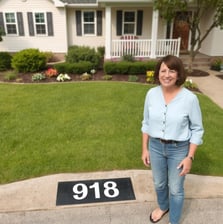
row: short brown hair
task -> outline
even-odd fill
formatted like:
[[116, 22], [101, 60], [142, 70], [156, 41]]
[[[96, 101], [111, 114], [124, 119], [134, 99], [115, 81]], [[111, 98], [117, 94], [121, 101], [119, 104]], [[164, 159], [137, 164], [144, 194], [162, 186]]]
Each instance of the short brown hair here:
[[160, 84], [159, 79], [159, 74], [160, 68], [162, 63], [166, 63], [165, 64], [169, 69], [174, 70], [177, 72], [178, 79], [177, 80], [175, 84], [178, 86], [181, 86], [185, 81], [187, 76], [181, 59], [178, 57], [172, 55], [168, 55], [159, 60], [156, 66], [154, 74], [155, 83]]

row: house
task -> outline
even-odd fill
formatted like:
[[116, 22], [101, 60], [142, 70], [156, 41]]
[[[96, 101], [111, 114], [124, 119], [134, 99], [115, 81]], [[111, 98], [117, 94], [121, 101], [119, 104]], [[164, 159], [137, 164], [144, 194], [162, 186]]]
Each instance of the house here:
[[[0, 0], [0, 27], [5, 33], [3, 40], [0, 44], [0, 51], [16, 52], [26, 48], [37, 48], [43, 51], [50, 51], [57, 55], [64, 56], [67, 52], [69, 46], [76, 45], [83, 45], [93, 47], [105, 47], [105, 59], [120, 58], [124, 54], [131, 54], [137, 57], [154, 58], [170, 54], [179, 55], [180, 51], [186, 51], [189, 47], [190, 33], [188, 27], [182, 22], [182, 18], [176, 18], [172, 24], [168, 24], [159, 17], [159, 12], [154, 9], [152, 0], [76, 0]], [[223, 31], [216, 27], [205, 41], [200, 52], [210, 56], [223, 56], [223, 46], [219, 44], [223, 38]], [[207, 19], [200, 24], [204, 30], [209, 21]], [[211, 19], [211, 16], [206, 17]]]

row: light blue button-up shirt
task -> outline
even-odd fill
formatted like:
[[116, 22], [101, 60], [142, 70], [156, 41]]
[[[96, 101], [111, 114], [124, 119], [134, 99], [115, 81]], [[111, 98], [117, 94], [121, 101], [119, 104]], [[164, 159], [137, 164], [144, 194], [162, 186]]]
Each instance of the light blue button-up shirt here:
[[204, 131], [202, 123], [202, 117], [198, 99], [196, 95], [187, 89], [186, 88], [182, 88], [171, 102], [167, 104], [165, 102], [161, 86], [157, 86], [149, 90], [146, 96], [144, 108], [144, 116], [141, 129], [143, 133], [147, 133], [150, 137], [159, 138], [167, 140], [184, 141], [188, 140], [192, 143], [198, 145], [202, 144], [202, 138]]

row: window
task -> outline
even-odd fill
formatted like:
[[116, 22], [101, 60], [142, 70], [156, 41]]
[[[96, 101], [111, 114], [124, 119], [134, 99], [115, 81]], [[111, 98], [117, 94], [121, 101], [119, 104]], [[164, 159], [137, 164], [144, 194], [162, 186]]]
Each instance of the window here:
[[52, 36], [54, 35], [53, 20], [53, 16], [52, 12], [27, 12], [28, 22], [29, 30], [29, 34], [30, 36], [41, 35], [48, 36]]
[[77, 36], [87, 35], [90, 36], [94, 35], [101, 36], [102, 34], [102, 12], [101, 10], [93, 11], [82, 11], [78, 10], [75, 12], [76, 16], [76, 32]]
[[9, 34], [15, 34], [16, 36], [17, 32], [17, 25], [16, 18], [16, 14], [12, 12], [8, 13], [5, 13], [5, 19], [6, 33]]
[[95, 11], [84, 11], [83, 14], [83, 30], [85, 35], [95, 35], [95, 33], [96, 27], [95, 29], [96, 24]]
[[47, 26], [46, 24], [45, 13], [38, 13], [40, 12], [34, 14], [34, 22], [37, 36], [38, 35], [46, 35], [46, 29], [47, 31], [46, 26]]
[[126, 34], [131, 35], [135, 35], [136, 31], [136, 12], [134, 11], [125, 11], [123, 14], [123, 34], [126, 35]]
[[116, 34], [117, 36], [128, 35], [135, 35], [140, 36], [142, 35], [143, 27], [143, 10], [131, 11], [127, 11], [117, 10], [116, 13]]

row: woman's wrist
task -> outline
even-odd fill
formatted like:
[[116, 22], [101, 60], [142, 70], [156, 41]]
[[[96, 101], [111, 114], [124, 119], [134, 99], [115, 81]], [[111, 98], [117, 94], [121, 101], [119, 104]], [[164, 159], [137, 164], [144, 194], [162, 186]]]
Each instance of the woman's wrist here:
[[188, 155], [187, 158], [191, 160], [193, 163], [194, 159], [194, 156], [192, 156]]

